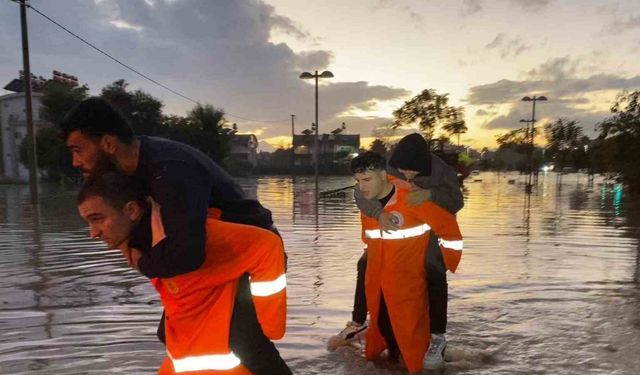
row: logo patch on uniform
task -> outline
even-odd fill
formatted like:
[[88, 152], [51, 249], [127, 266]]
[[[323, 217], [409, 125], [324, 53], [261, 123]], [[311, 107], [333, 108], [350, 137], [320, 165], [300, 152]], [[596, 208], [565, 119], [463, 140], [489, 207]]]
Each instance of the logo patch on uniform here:
[[391, 222], [399, 227], [402, 227], [404, 223], [404, 219], [403, 215], [399, 212], [395, 211], [391, 211], [390, 214], [392, 215], [391, 220]]
[[171, 280], [167, 280], [163, 282], [168, 291], [172, 294], [175, 294], [179, 292], [179, 288], [177, 284], [173, 281]]

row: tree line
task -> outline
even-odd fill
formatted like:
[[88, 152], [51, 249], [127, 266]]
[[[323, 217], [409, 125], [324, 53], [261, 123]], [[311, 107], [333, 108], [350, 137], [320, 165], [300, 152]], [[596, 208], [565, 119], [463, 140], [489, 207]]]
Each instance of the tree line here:
[[[560, 118], [544, 126], [543, 130], [547, 145], [542, 148], [534, 148], [529, 139], [537, 135], [538, 129], [520, 128], [497, 136], [498, 152], [509, 151], [524, 155], [532, 155], [533, 165], [536, 170], [544, 163], [552, 163], [557, 171], [585, 169], [592, 173], [607, 173], [616, 174], [619, 180], [627, 185], [632, 192], [640, 194], [640, 123], [640, 91], [624, 91], [618, 94], [610, 110], [611, 116], [596, 124], [597, 136], [592, 139], [584, 135], [584, 131], [578, 120]], [[524, 161], [518, 168], [524, 170]]]
[[[530, 154], [536, 170], [546, 163], [552, 163], [556, 170], [587, 170], [592, 173], [607, 173], [614, 174], [634, 192], [640, 193], [640, 112], [640, 91], [621, 91], [610, 109], [611, 116], [596, 125], [597, 135], [593, 140], [586, 136], [579, 121], [565, 118], [560, 118], [546, 125], [541, 129], [547, 142], [544, 148], [536, 148], [531, 141], [537, 136], [540, 129], [535, 127], [516, 129], [497, 136], [498, 154], [503, 153], [507, 159], [520, 155], [519, 160], [511, 164], [516, 168], [524, 171], [527, 167], [527, 159]], [[408, 126], [416, 126], [434, 150], [442, 149], [444, 144], [450, 141], [450, 137], [457, 136], [457, 142], [460, 147], [460, 136], [468, 131], [464, 118], [464, 108], [449, 105], [448, 94], [440, 94], [432, 89], [425, 89], [393, 112], [393, 120], [387, 126], [376, 130], [373, 134], [376, 139], [372, 142], [371, 149], [382, 154], [388, 154], [393, 145], [396, 129]], [[502, 169], [506, 166], [494, 159], [492, 163], [490, 160], [482, 160], [486, 168]], [[437, 130], [441, 131], [438, 137]]]
[[[141, 90], [129, 91], [127, 81], [120, 79], [102, 88], [99, 96], [111, 103], [128, 119], [136, 134], [165, 137], [188, 144], [200, 150], [222, 166], [236, 163], [229, 159], [231, 137], [237, 132], [237, 126], [226, 121], [224, 111], [208, 104], [199, 104], [189, 111], [186, 116], [166, 115], [162, 113], [163, 105], [162, 101]], [[55, 125], [51, 127], [43, 127], [38, 130], [36, 137], [38, 165], [45, 177], [57, 181], [64, 179], [76, 179], [79, 173], [71, 166], [71, 157], [62, 138], [58, 125], [68, 111], [81, 101], [89, 97], [89, 86], [72, 87], [58, 82], [50, 82], [43, 91], [40, 118]], [[29, 139], [25, 138], [20, 148], [20, 156], [22, 163], [26, 164]]]

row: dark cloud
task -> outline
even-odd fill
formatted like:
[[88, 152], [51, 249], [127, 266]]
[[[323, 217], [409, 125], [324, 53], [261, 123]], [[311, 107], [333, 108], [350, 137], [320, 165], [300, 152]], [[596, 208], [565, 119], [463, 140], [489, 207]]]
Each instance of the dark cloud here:
[[463, 0], [460, 11], [461, 16], [470, 16], [480, 12], [484, 9], [483, 8], [481, 0]]
[[416, 24], [422, 24], [423, 22], [423, 18], [421, 14], [420, 13], [409, 8], [405, 8], [405, 9], [408, 13], [410, 19]]
[[397, 1], [389, 0], [378, 0], [373, 8], [377, 10], [378, 9], [387, 9], [393, 7], [399, 9], [406, 14], [411, 21], [416, 25], [422, 25], [424, 20], [422, 15], [412, 7], [407, 5], [401, 4]]
[[514, 6], [516, 6], [528, 11], [537, 11], [542, 9], [548, 6], [552, 2], [549, 0], [510, 0], [510, 3]]
[[480, 116], [494, 116], [499, 113], [498, 112], [492, 111], [488, 111], [484, 109], [478, 109], [475, 114], [475, 115]]
[[516, 57], [525, 52], [531, 49], [532, 46], [524, 43], [519, 35], [510, 39], [505, 33], [499, 33], [492, 41], [484, 47], [489, 50], [494, 50], [498, 51], [502, 59], [505, 59], [509, 57]]
[[[260, 128], [264, 123], [248, 122], [232, 115], [257, 120], [284, 120], [269, 123], [261, 137], [266, 138], [289, 133], [289, 115], [295, 113], [299, 122], [310, 123], [314, 115], [313, 87], [297, 78], [303, 70], [330, 69], [332, 51], [322, 50], [295, 52], [286, 44], [270, 42], [270, 35], [275, 30], [309, 42], [314, 37], [290, 19], [277, 14], [272, 6], [258, 0], [181, 0], [155, 0], [151, 5], [144, 1], [112, 0], [93, 1], [67, 0], [63, 8], [53, 2], [33, 2], [35, 7], [114, 56], [147, 75], [196, 100], [225, 109], [230, 121], [237, 122], [243, 128]], [[29, 12], [29, 21], [33, 71], [37, 74], [48, 75], [54, 68], [78, 76], [82, 83], [88, 83], [94, 95], [107, 84], [121, 78], [127, 79], [133, 89], [142, 89], [163, 100], [167, 112], [183, 114], [195, 105], [152, 84], [89, 48], [33, 12]], [[320, 115], [325, 121], [352, 107], [369, 107], [372, 101], [396, 99], [408, 95], [407, 90], [358, 82], [339, 82], [340, 72], [333, 71], [337, 79], [323, 81], [327, 86], [320, 87]], [[1, 59], [0, 74], [7, 80], [16, 76], [20, 67], [20, 29], [17, 21], [18, 7], [15, 3], [5, 2], [0, 5], [0, 23], [5, 31], [0, 34], [0, 51], [17, 51]], [[134, 25], [136, 30], [125, 26]]]
[[640, 76], [627, 78], [610, 74], [596, 74], [582, 78], [575, 76], [580, 62], [566, 57], [551, 59], [528, 72], [525, 80], [517, 81], [504, 79], [493, 83], [472, 87], [466, 100], [470, 104], [477, 105], [510, 103], [532, 93], [543, 93], [558, 99], [577, 96], [588, 92], [604, 90], [618, 90], [626, 88], [635, 88], [640, 87]]
[[[325, 128], [322, 131], [327, 133], [339, 127], [343, 121], [346, 125], [346, 134], [359, 134], [363, 137], [373, 137], [373, 129], [384, 126], [389, 123], [390, 123], [391, 119], [382, 117], [371, 117], [365, 118], [350, 116], [345, 116], [337, 118], [325, 126], [320, 126]], [[361, 145], [366, 147], [367, 145]]]
[[577, 69], [581, 62], [580, 60], [572, 59], [568, 56], [551, 59], [540, 65], [540, 67], [531, 69], [527, 74], [527, 79], [533, 79], [557, 81], [560, 80], [575, 76]]
[[279, 30], [288, 35], [293, 36], [300, 40], [307, 41], [312, 38], [308, 31], [304, 30], [301, 26], [294, 22], [290, 19], [286, 17], [275, 14], [271, 18], [273, 27]]
[[[376, 101], [392, 100], [409, 96], [410, 92], [404, 89], [392, 88], [385, 86], [372, 86], [365, 82], [341, 82], [320, 88], [321, 94], [320, 99], [323, 113], [325, 114], [324, 118], [331, 118], [351, 108], [369, 109], [373, 109]], [[308, 95], [312, 94], [310, 90]]]
[[549, 100], [545, 102], [538, 102], [536, 119], [566, 117], [581, 121], [588, 135], [594, 135], [595, 124], [610, 115], [608, 111], [596, 111], [579, 108], [591, 102], [584, 96], [590, 93], [606, 90], [640, 89], [640, 76], [624, 77], [608, 74], [597, 74], [581, 78], [576, 75], [580, 62], [564, 57], [555, 59], [551, 59], [537, 68], [533, 69], [526, 74], [527, 79], [520, 81], [508, 80], [504, 79], [493, 83], [472, 87], [466, 100], [470, 104], [484, 107], [477, 111], [477, 115], [491, 115], [484, 108], [493, 105], [510, 105], [509, 113], [489, 120], [481, 126], [488, 129], [514, 129], [520, 127], [519, 119], [527, 119], [531, 117], [531, 103], [519, 101], [522, 97], [534, 94], [547, 96]]
[[626, 17], [615, 17], [613, 21], [607, 26], [605, 30], [607, 33], [617, 35], [632, 30], [636, 29], [640, 29], [640, 14], [636, 15], [630, 15]]
[[[568, 106], [566, 102], [550, 100], [546, 102], [538, 102], [536, 106], [536, 126], [540, 129], [548, 122], [562, 117], [574, 120], [578, 120], [585, 131], [585, 135], [592, 137], [596, 136], [596, 124], [607, 118], [611, 114], [607, 111], [596, 112], [576, 109]], [[506, 115], [500, 116], [492, 119], [481, 126], [486, 129], [500, 129], [511, 130], [523, 127], [525, 125], [519, 121], [523, 119], [527, 120], [531, 118], [532, 112], [532, 106], [530, 102], [521, 102], [516, 104], [512, 110]]]
[[596, 12], [597, 14], [606, 15], [613, 15], [617, 13], [620, 7], [619, 3], [613, 3], [609, 4], [606, 4], [596, 7]]
[[640, 76], [626, 78], [608, 74], [599, 74], [586, 78], [572, 78], [561, 81], [546, 81], [542, 80], [528, 81], [514, 81], [504, 79], [493, 83], [471, 87], [469, 95], [466, 100], [470, 104], [474, 105], [511, 103], [518, 100], [524, 96], [534, 93], [539, 93], [556, 98], [563, 98], [574, 95], [578, 95], [590, 92], [604, 90], [621, 90], [627, 88], [632, 89], [640, 87]]
[[298, 53], [295, 57], [295, 65], [297, 69], [304, 70], [322, 70], [327, 68], [333, 58], [332, 52], [319, 50], [319, 51], [305, 51]]

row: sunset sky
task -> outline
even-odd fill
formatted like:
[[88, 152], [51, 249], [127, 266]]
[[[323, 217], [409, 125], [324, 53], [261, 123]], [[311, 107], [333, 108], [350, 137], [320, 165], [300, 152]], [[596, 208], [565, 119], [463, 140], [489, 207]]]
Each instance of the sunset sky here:
[[[465, 107], [468, 133], [462, 136], [462, 142], [473, 147], [495, 147], [495, 135], [520, 126], [519, 119], [531, 117], [531, 103], [519, 102], [524, 95], [545, 94], [550, 100], [537, 106], [537, 118], [543, 122], [561, 117], [580, 120], [587, 135], [594, 135], [594, 125], [605, 118], [616, 94], [623, 89], [640, 90], [640, 7], [638, 1], [546, 0], [501, 0], [401, 1], [379, 0], [322, 1], [276, 0], [119, 0], [31, 0], [32, 6], [128, 65], [192, 99], [224, 109], [230, 122], [237, 122], [240, 132], [256, 134], [266, 150], [290, 143], [291, 114], [296, 114], [296, 133], [310, 126], [314, 113], [314, 91], [311, 83], [297, 78], [302, 71], [331, 70], [336, 78], [323, 80], [320, 89], [320, 132], [329, 132], [345, 122], [349, 134], [361, 134], [366, 148], [374, 129], [388, 123], [393, 110], [424, 89], [430, 88], [449, 95], [453, 104]], [[75, 75], [97, 95], [103, 86], [123, 77], [133, 89], [141, 89], [163, 100], [165, 113], [184, 115], [195, 104], [168, 92], [96, 52], [31, 10], [29, 17], [32, 71], [49, 79], [54, 68]], [[0, 0], [0, 78], [3, 86], [15, 77], [22, 66], [18, 4], [7, 0]], [[404, 128], [398, 135], [412, 131]]]

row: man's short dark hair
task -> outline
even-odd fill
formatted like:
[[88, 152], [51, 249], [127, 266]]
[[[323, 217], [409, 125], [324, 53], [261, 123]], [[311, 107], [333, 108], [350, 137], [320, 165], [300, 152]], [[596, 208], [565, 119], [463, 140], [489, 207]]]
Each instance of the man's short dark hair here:
[[106, 201], [109, 205], [120, 211], [128, 202], [133, 201], [137, 202], [143, 206], [145, 203], [144, 196], [140, 187], [134, 178], [123, 174], [119, 172], [108, 170], [110, 171], [98, 172], [91, 175], [83, 184], [77, 196], [77, 205], [81, 204], [89, 198], [94, 197], [100, 197]]
[[97, 97], [91, 97], [79, 103], [66, 114], [60, 124], [65, 140], [73, 131], [79, 131], [86, 135], [97, 139], [105, 135], [111, 135], [115, 136], [124, 143], [129, 144], [134, 140], [135, 134], [129, 122], [125, 116], [104, 99]]
[[367, 151], [360, 154], [351, 161], [350, 168], [352, 173], [363, 173], [369, 170], [371, 171], [378, 170], [386, 170], [386, 159], [381, 155], [371, 151]]

